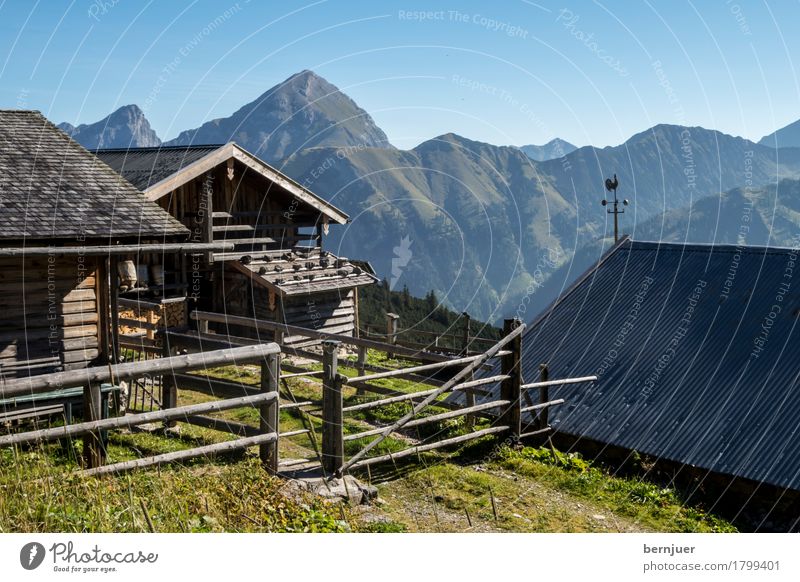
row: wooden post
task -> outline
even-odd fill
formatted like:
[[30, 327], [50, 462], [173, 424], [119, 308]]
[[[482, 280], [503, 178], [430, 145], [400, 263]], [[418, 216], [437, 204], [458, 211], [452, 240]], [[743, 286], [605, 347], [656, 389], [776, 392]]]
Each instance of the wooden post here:
[[[178, 393], [177, 395], [177, 385], [174, 376], [174, 370], [166, 370], [162, 376], [162, 397], [161, 399], [162, 409], [177, 408]], [[164, 334], [163, 341], [163, 357], [167, 358], [173, 355], [168, 337]], [[176, 420], [165, 421], [164, 428], [174, 428], [177, 424]]]
[[110, 279], [110, 297], [111, 339], [112, 345], [111, 354], [113, 363], [120, 363], [119, 328], [119, 294], [118, 269], [119, 257], [114, 254], [110, 259], [110, 271], [109, 275]]
[[[521, 432], [521, 388], [522, 384], [521, 365], [521, 334], [519, 334], [507, 344], [505, 349], [511, 353], [501, 357], [501, 373], [510, 377], [501, 383], [500, 399], [512, 402], [503, 412], [497, 424], [509, 427], [508, 435], [513, 441], [517, 441]], [[505, 319], [503, 333], [505, 337], [520, 325], [520, 321], [516, 319]]]
[[[213, 242], [214, 238], [213, 233], [213, 200], [214, 190], [213, 186], [214, 176], [212, 172], [207, 172], [204, 177], [202, 188], [202, 195], [201, 200], [206, 204], [205, 212], [202, 217], [203, 235], [203, 242]], [[205, 259], [208, 264], [213, 263], [213, 252], [209, 251], [205, 253]]]
[[[83, 441], [84, 466], [87, 468], [95, 468], [103, 465], [105, 458], [105, 453], [102, 442], [101, 431], [97, 430], [85, 435]], [[84, 421], [95, 421], [100, 420], [102, 415], [101, 386], [99, 383], [88, 383], [84, 388], [83, 402], [84, 414]]]
[[360, 333], [359, 296], [358, 287], [353, 288], [354, 315], [354, 337], [358, 338], [360, 337]]
[[[476, 405], [476, 398], [474, 389], [466, 389], [465, 394], [466, 408], [472, 407]], [[475, 423], [475, 416], [471, 414], [467, 414], [464, 418], [465, 418], [465, 426], [470, 429], [474, 427]], [[471, 374], [465, 381], [470, 381], [474, 380], [474, 374]]]
[[[358, 346], [358, 352], [356, 364], [356, 367], [358, 371], [358, 375], [362, 376], [366, 375], [366, 372], [367, 348], [363, 346]], [[357, 395], [363, 395], [364, 391], [363, 387], [358, 386], [357, 389]]]
[[[280, 354], [271, 354], [266, 357], [266, 362], [261, 365], [261, 392], [273, 392], [277, 395], [279, 389], [280, 367]], [[279, 417], [280, 405], [278, 397], [260, 406], [260, 429], [262, 434], [273, 432], [277, 435], [279, 434]], [[278, 471], [279, 460], [278, 447], [278, 438], [274, 440], [260, 445], [260, 456], [263, 466], [271, 473], [275, 475]]]
[[[549, 424], [549, 416], [548, 414], [549, 408], [546, 407], [539, 411], [537, 429], [541, 430], [547, 428]], [[543, 363], [539, 365], [540, 373], [540, 382], [546, 382], [549, 380], [549, 367], [547, 363]], [[549, 386], [539, 387], [539, 399], [540, 403], [545, 403], [549, 401]]]
[[[399, 319], [399, 315], [391, 312], [386, 313], [387, 323], [387, 343], [393, 345], [397, 345], [397, 338]], [[395, 357], [394, 353], [387, 351], [387, 358], [391, 359]]]
[[323, 350], [323, 405], [322, 448], [323, 468], [327, 474], [337, 474], [344, 461], [343, 414], [342, 380], [338, 372], [338, 352], [340, 341], [327, 340], [322, 342]]
[[462, 334], [462, 355], [468, 355], [470, 332], [471, 334], [471, 319], [469, 314], [463, 311], [462, 315], [464, 319], [464, 326]]

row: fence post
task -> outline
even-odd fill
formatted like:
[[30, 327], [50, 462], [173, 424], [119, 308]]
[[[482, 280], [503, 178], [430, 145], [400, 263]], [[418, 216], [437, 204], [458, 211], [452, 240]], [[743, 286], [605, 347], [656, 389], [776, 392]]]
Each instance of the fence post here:
[[[358, 346], [358, 351], [357, 355], [356, 368], [358, 372], [358, 375], [362, 376], [366, 375], [367, 348], [363, 346]], [[357, 387], [356, 394], [359, 395], [363, 395], [365, 392], [363, 387]]]
[[[97, 430], [85, 435], [83, 441], [83, 446], [84, 464], [86, 468], [95, 468], [103, 465], [105, 458], [105, 452], [102, 441], [101, 431]], [[101, 388], [100, 383], [88, 383], [84, 388], [83, 400], [84, 418], [85, 421], [96, 421], [101, 419], [102, 415]]]
[[[280, 404], [277, 398], [260, 406], [260, 430], [262, 434], [273, 432], [276, 434], [276, 441], [260, 445], [259, 452], [261, 461], [265, 469], [274, 474], [278, 473], [279, 460], [278, 445]], [[261, 365], [261, 391], [278, 393], [279, 389], [280, 367], [281, 354], [270, 354]]]
[[[474, 389], [466, 389], [465, 392], [465, 399], [466, 407], [471, 407], [476, 405], [476, 395]], [[464, 416], [465, 422], [465, 426], [470, 429], [474, 428], [476, 417], [472, 414], [468, 414]], [[464, 381], [470, 381], [474, 380], [474, 374], [470, 374]]]
[[[508, 436], [512, 441], [517, 442], [521, 433], [521, 388], [522, 384], [521, 365], [521, 335], [518, 335], [506, 345], [504, 349], [511, 353], [501, 357], [501, 373], [510, 377], [501, 382], [501, 399], [511, 402], [503, 411], [498, 421], [499, 425], [509, 426]], [[520, 321], [515, 318], [504, 320], [503, 336], [507, 336], [520, 325]]]
[[[177, 385], [174, 377], [174, 373], [171, 369], [162, 375], [162, 387], [161, 404], [162, 409], [177, 408], [178, 393], [177, 392]], [[168, 336], [165, 333], [162, 337], [163, 345], [162, 357], [167, 358], [173, 356], [173, 351], [170, 345]], [[177, 425], [177, 421], [165, 421], [164, 428], [173, 428]]]
[[[386, 313], [387, 321], [387, 343], [393, 345], [397, 345], [397, 335], [398, 331], [399, 315], [391, 312]], [[388, 351], [387, 352], [387, 358], [391, 359], [394, 358], [394, 354]]]
[[326, 340], [322, 342], [323, 350], [323, 414], [322, 437], [322, 452], [323, 468], [327, 474], [336, 474], [344, 462], [343, 411], [342, 382], [338, 370], [338, 352], [340, 341]]
[[208, 334], [209, 332], [209, 323], [208, 321], [203, 319], [199, 319], [198, 321], [197, 319], [197, 328], [199, 333], [202, 334]]
[[466, 356], [468, 354], [470, 333], [471, 333], [471, 318], [469, 314], [463, 311], [462, 316], [464, 319], [464, 326], [462, 334], [462, 354]]
[[[537, 430], [541, 430], [546, 429], [549, 425], [549, 419], [548, 408], [542, 408], [539, 413]], [[549, 367], [547, 363], [543, 363], [539, 365], [540, 373], [540, 382], [546, 382], [549, 380]], [[549, 387], [545, 386], [539, 388], [539, 400], [541, 404], [549, 401]]]

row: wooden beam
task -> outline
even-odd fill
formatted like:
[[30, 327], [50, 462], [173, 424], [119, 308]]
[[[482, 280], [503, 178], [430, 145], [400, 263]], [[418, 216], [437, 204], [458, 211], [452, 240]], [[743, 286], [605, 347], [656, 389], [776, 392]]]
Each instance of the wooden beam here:
[[[267, 357], [267, 361], [261, 365], [261, 391], [265, 394], [274, 395], [274, 399], [266, 402], [260, 407], [260, 429], [262, 433], [279, 433], [279, 400], [280, 354], [272, 354]], [[278, 445], [278, 437], [273, 441], [262, 444], [260, 448], [260, 456], [263, 466], [271, 473], [275, 475], [278, 471], [279, 462]]]
[[130, 362], [41, 375], [15, 379], [5, 379], [0, 385], [0, 399], [26, 394], [33, 394], [57, 390], [63, 388], [86, 385], [88, 383], [108, 383], [113, 377], [115, 381], [127, 380], [144, 376], [222, 366], [240, 363], [257, 362], [269, 355], [279, 353], [281, 349], [276, 343], [245, 346], [214, 351], [149, 360], [141, 362]]
[[271, 401], [277, 401], [277, 394], [260, 393], [256, 395], [224, 400], [213, 401], [164, 410], [133, 414], [99, 420], [95, 420], [52, 428], [0, 436], [0, 447], [7, 446], [49, 441], [79, 436], [98, 431], [135, 426], [147, 423], [182, 419], [190, 416], [258, 405]]
[[277, 434], [270, 433], [209, 445], [164, 454], [105, 466], [82, 471], [78, 474], [85, 476], [98, 476], [107, 474], [120, 473], [135, 469], [164, 464], [188, 459], [233, 451], [261, 445], [277, 440]]
[[306, 328], [298, 327], [272, 321], [201, 311], [193, 311], [190, 315], [191, 319], [198, 321], [205, 321], [235, 325], [239, 325], [263, 331], [278, 331], [288, 335], [299, 335], [314, 339], [333, 339], [349, 345], [361, 346], [385, 352], [388, 346], [398, 356], [444, 362], [452, 359], [438, 354], [424, 352], [398, 346], [389, 346], [387, 344], [363, 338], [357, 338], [345, 335], [328, 333]]
[[[501, 383], [500, 392], [500, 398], [513, 403], [502, 412], [498, 422], [509, 427], [509, 435], [512, 440], [518, 440], [521, 432], [521, 388], [522, 384], [521, 365], [521, 334], [517, 334], [512, 340], [508, 342], [509, 353], [501, 358], [501, 371], [503, 375], [508, 377]], [[503, 333], [507, 337], [523, 324], [517, 319], [505, 319]]]
[[323, 343], [323, 364], [324, 368], [323, 381], [323, 412], [322, 459], [323, 467], [328, 474], [337, 474], [344, 461], [342, 376], [338, 372], [338, 351], [340, 342], [326, 339]]
[[485, 429], [433, 443], [413, 447], [397, 452], [379, 456], [363, 459], [351, 465], [353, 469], [360, 468], [365, 466], [397, 459], [427, 451], [433, 450], [469, 441], [489, 435], [507, 431], [509, 427], [505, 426], [498, 426]]
[[346, 378], [346, 383], [352, 384], [385, 378], [403, 376], [429, 370], [438, 370], [446, 367], [457, 366], [470, 363], [482, 357], [482, 355], [472, 356], [454, 359], [441, 362], [388, 371], [364, 376]]
[[[367, 445], [342, 466], [339, 472], [344, 473], [370, 450], [382, 442], [391, 434], [403, 426], [442, 394], [450, 390], [472, 374], [474, 370], [488, 360], [497, 355], [505, 345], [516, 340], [526, 328], [525, 324], [518, 322], [519, 324], [487, 351], [469, 364], [451, 379], [419, 403], [414, 406], [413, 410], [388, 427], [375, 439]], [[501, 398], [505, 400], [511, 399]]]
[[184, 253], [189, 254], [210, 251], [232, 251], [235, 245], [225, 242], [212, 242], [210, 243], [175, 243], [153, 244], [123, 245], [107, 245], [71, 247], [36, 247], [0, 248], [0, 257], [7, 257], [68, 256], [102, 256], [144, 253]]
[[597, 380], [597, 376], [587, 376], [583, 377], [569, 378], [564, 379], [535, 382], [522, 385], [521, 389], [525, 390], [545, 387], [550, 386], [557, 386], [589, 382], [593, 382]]
[[[404, 429], [410, 428], [466, 415], [474, 412], [478, 412], [501, 407], [511, 404], [507, 401], [498, 400], [469, 407], [433, 415], [410, 421], [404, 425]], [[343, 440], [347, 441], [356, 440], [378, 434], [384, 429], [377, 428], [362, 432], [345, 436]]]

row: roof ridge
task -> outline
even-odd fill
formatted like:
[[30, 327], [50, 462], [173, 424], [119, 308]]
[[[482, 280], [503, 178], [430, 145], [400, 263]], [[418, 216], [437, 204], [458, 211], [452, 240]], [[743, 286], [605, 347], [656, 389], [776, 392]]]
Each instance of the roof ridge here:
[[135, 147], [109, 148], [93, 148], [88, 150], [93, 153], [106, 152], [112, 153], [125, 152], [140, 152], [151, 151], [174, 150], [201, 149], [218, 149], [228, 144], [223, 143], [219, 144], [203, 144], [181, 145], [157, 146]]
[[670, 251], [693, 252], [709, 251], [716, 252], [752, 252], [750, 253], [762, 252], [779, 254], [788, 251], [797, 251], [799, 247], [755, 245], [724, 243], [687, 243], [631, 240], [631, 250], [643, 250], [656, 247], [662, 250]]

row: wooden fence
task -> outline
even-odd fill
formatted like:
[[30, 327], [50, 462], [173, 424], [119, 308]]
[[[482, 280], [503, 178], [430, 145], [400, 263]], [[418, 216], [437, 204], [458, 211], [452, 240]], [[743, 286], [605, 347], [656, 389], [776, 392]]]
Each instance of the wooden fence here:
[[[404, 346], [388, 344], [369, 339], [328, 333], [249, 318], [238, 318], [214, 313], [195, 311], [189, 317], [199, 322], [225, 322], [265, 331], [305, 336], [322, 340], [322, 353], [285, 348], [285, 350], [322, 363], [322, 426], [321, 466], [327, 474], [339, 475], [358, 468], [462, 443], [490, 435], [511, 441], [548, 434], [551, 429], [547, 414], [549, 408], [564, 403], [563, 399], [550, 400], [549, 387], [595, 381], [594, 376], [549, 381], [545, 367], [539, 382], [523, 384], [521, 373], [522, 337], [525, 325], [516, 320], [506, 320], [503, 338], [481, 353], [467, 356], [451, 357], [432, 354]], [[456, 436], [418, 444], [390, 454], [371, 456], [366, 455], [392, 434], [408, 429], [460, 417], [473, 421], [478, 418], [489, 419], [490, 426]], [[395, 404], [406, 401], [414, 406], [411, 411], [389, 426], [372, 428], [355, 434], [344, 435], [345, 415]], [[404, 358], [421, 363], [396, 369], [388, 369], [366, 364], [367, 348], [381, 351], [394, 350]], [[403, 378], [423, 389], [410, 392], [401, 392], [374, 384], [378, 379]], [[355, 388], [358, 395], [374, 394], [380, 398], [344, 406], [344, 389], [346, 385]], [[345, 458], [345, 442], [376, 437], [349, 458]], [[340, 361], [339, 354], [342, 345], [357, 346], [357, 360]], [[500, 357], [500, 375], [476, 377], [476, 373], [487, 371], [487, 363]], [[459, 406], [446, 399], [446, 395], [458, 392], [467, 395], [467, 406]], [[350, 378], [339, 372], [342, 365], [357, 368], [358, 375]], [[499, 398], [486, 400], [491, 393], [485, 389], [499, 385]], [[531, 402], [530, 393], [538, 390], [539, 401], [523, 407], [523, 402]], [[202, 342], [214, 341], [214, 336], [201, 334], [193, 341]], [[535, 413], [534, 423], [523, 423], [523, 417]], [[447, 380], [442, 380], [439, 373], [448, 370]], [[478, 393], [484, 397], [484, 402], [476, 403]], [[427, 416], [419, 416], [424, 412], [434, 412]]]
[[[77, 385], [84, 385], [84, 422], [58, 427], [0, 436], [0, 446], [10, 446], [50, 441], [81, 436], [84, 440], [84, 475], [96, 475], [118, 472], [258, 445], [264, 466], [270, 471], [277, 472], [278, 466], [279, 413], [278, 388], [280, 361], [280, 347], [274, 343], [230, 348], [160, 358], [145, 361], [131, 362], [5, 381], [0, 387], [0, 398], [49, 392]], [[189, 422], [208, 413], [253, 406], [259, 409], [260, 426], [249, 435], [233, 440], [105, 466], [106, 452], [102, 433], [111, 429], [132, 427], [154, 422], [173, 423], [179, 421]], [[254, 394], [186, 406], [177, 406], [177, 387], [175, 376], [180, 373], [220, 366], [261, 362], [262, 370], [261, 390]], [[131, 381], [143, 375], [164, 375], [165, 396], [166, 406], [161, 410], [104, 419], [100, 419], [100, 385], [105, 382]], [[217, 430], [227, 430], [221, 425]]]
[[[393, 313], [387, 313], [385, 329], [366, 324], [361, 331], [366, 338], [379, 339], [389, 345], [396, 345], [423, 351], [453, 355], [466, 355], [470, 353], [478, 353], [482, 350], [494, 344], [496, 340], [472, 335], [472, 324], [470, 316], [465, 313], [460, 319], [461, 330], [438, 332], [417, 329], [413, 327], [400, 330], [400, 317]], [[425, 341], [418, 341], [423, 337]]]
[[[539, 382], [524, 383], [521, 375], [522, 337], [525, 325], [516, 320], [506, 320], [503, 337], [481, 353], [455, 357], [424, 352], [413, 348], [242, 317], [196, 311], [190, 317], [199, 323], [220, 321], [285, 335], [301, 335], [322, 341], [322, 351], [283, 348], [287, 351], [322, 363], [322, 372], [284, 365], [285, 373], [281, 372], [281, 346], [275, 343], [259, 344], [254, 340], [207, 333], [167, 331], [159, 336], [160, 347], [148, 346], [155, 356], [101, 367], [4, 381], [0, 386], [0, 398], [41, 393], [76, 386], [84, 386], [84, 418], [82, 423], [0, 436], [0, 446], [27, 444], [83, 436], [85, 475], [102, 475], [258, 445], [263, 465], [272, 473], [280, 470], [279, 438], [307, 434], [326, 475], [340, 475], [360, 468], [463, 443], [491, 435], [509, 442], [549, 434], [548, 409], [563, 403], [563, 399], [550, 399], [551, 387], [597, 380], [595, 376], [550, 380], [547, 365], [541, 367]], [[232, 440], [105, 466], [104, 431], [155, 422], [169, 426], [183, 422], [235, 435]], [[312, 402], [279, 403], [279, 382], [295, 376], [321, 377], [322, 443], [318, 448], [312, 427], [281, 434], [278, 420], [281, 409], [308, 407]], [[148, 408], [126, 416], [101, 419], [99, 409], [99, 384], [161, 376], [160, 410]], [[373, 453], [388, 438], [415, 428], [464, 417], [466, 432], [452, 437], [438, 433], [388, 454]], [[411, 410], [389, 425], [368, 427], [354, 434], [345, 434], [346, 416], [403, 402], [410, 404]], [[260, 364], [260, 385], [248, 385], [190, 372], [228, 365]], [[406, 361], [404, 367], [391, 369], [368, 364], [367, 349], [394, 351]], [[256, 407], [259, 411], [259, 426], [222, 419], [209, 414], [243, 407]], [[219, 400], [178, 407], [178, 391], [181, 387], [211, 395]], [[394, 378], [406, 379], [415, 390], [408, 392], [385, 387], [376, 382]], [[356, 360], [340, 361], [340, 348], [344, 343], [357, 347]], [[347, 457], [345, 442], [370, 440]], [[357, 402], [344, 405], [344, 389], [354, 387]], [[447, 397], [455, 392], [467, 395], [463, 407]], [[343, 366], [357, 369], [357, 375], [349, 377], [340, 372]], [[499, 357], [499, 373], [487, 373]], [[523, 418], [534, 414], [533, 422], [525, 423]], [[538, 390], [538, 402], [530, 396]]]

